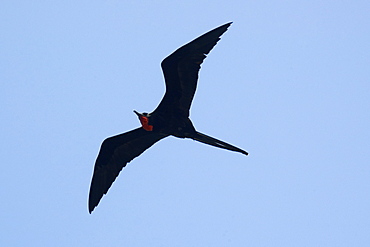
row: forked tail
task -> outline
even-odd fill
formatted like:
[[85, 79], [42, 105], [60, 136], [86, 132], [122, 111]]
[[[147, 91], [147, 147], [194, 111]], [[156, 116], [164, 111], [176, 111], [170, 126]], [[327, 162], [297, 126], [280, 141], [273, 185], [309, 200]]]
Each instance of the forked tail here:
[[226, 149], [232, 151], [239, 152], [243, 154], [248, 155], [248, 152], [245, 151], [239, 148], [227, 143], [212, 137], [211, 137], [199, 132], [197, 132], [192, 136], [188, 138], [190, 138], [197, 141], [214, 146], [220, 148]]

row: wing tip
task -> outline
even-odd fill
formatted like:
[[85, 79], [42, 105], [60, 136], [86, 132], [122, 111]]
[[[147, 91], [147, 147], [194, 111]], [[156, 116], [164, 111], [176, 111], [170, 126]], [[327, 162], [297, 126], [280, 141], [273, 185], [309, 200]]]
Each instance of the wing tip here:
[[227, 30], [233, 23], [233, 21], [229, 21], [231, 22], [225, 23], [226, 24], [219, 26], [222, 27], [226, 27]]
[[89, 214], [91, 214], [97, 206], [99, 202], [97, 204], [92, 202], [90, 198], [89, 197], [88, 210]]

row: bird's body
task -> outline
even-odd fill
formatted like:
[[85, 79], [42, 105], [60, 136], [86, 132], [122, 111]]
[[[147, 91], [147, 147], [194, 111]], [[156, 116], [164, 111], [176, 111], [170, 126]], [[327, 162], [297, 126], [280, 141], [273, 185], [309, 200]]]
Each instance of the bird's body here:
[[108, 138], [103, 142], [95, 164], [93, 177], [90, 188], [89, 201], [89, 212], [91, 213], [98, 204], [102, 197], [108, 190], [122, 169], [126, 164], [139, 155], [159, 140], [171, 135], [180, 138], [188, 138], [221, 148], [242, 153], [248, 155], [246, 151], [219, 140], [196, 131], [189, 117], [189, 112], [196, 88], [200, 66], [206, 56], [219, 40], [221, 36], [232, 23], [228, 23], [210, 31], [178, 49], [168, 57], [164, 59], [161, 65], [164, 74], [166, 85], [166, 92], [162, 100], [156, 109], [151, 113], [139, 113], [134, 111], [138, 116], [142, 126], [129, 132]]

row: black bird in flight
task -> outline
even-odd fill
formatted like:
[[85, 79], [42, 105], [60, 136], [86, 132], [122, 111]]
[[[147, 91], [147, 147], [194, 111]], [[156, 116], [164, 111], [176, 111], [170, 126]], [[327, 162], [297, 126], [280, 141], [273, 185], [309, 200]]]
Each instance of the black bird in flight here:
[[230, 22], [212, 30], [199, 37], [178, 49], [162, 61], [161, 65], [164, 75], [166, 87], [166, 91], [162, 100], [156, 109], [151, 113], [139, 113], [135, 111], [140, 121], [142, 126], [128, 132], [105, 139], [102, 144], [100, 151], [96, 160], [90, 188], [89, 199], [89, 212], [91, 213], [98, 204], [103, 196], [108, 190], [122, 169], [129, 162], [141, 154], [155, 143], [160, 140], [171, 135], [180, 138], [188, 138], [217, 147], [242, 153], [248, 155], [246, 151], [224, 142], [196, 131], [189, 117], [189, 111], [196, 89], [199, 70], [202, 63], [206, 56], [216, 44], [220, 40], [220, 36], [225, 32], [232, 23]]

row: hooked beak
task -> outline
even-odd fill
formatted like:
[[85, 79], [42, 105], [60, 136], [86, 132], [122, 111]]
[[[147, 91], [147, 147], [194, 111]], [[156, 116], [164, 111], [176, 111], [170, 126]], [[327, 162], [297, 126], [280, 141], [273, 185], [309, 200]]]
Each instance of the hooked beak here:
[[141, 115], [143, 114], [141, 114], [135, 110], [132, 111], [139, 117], [143, 116]]

